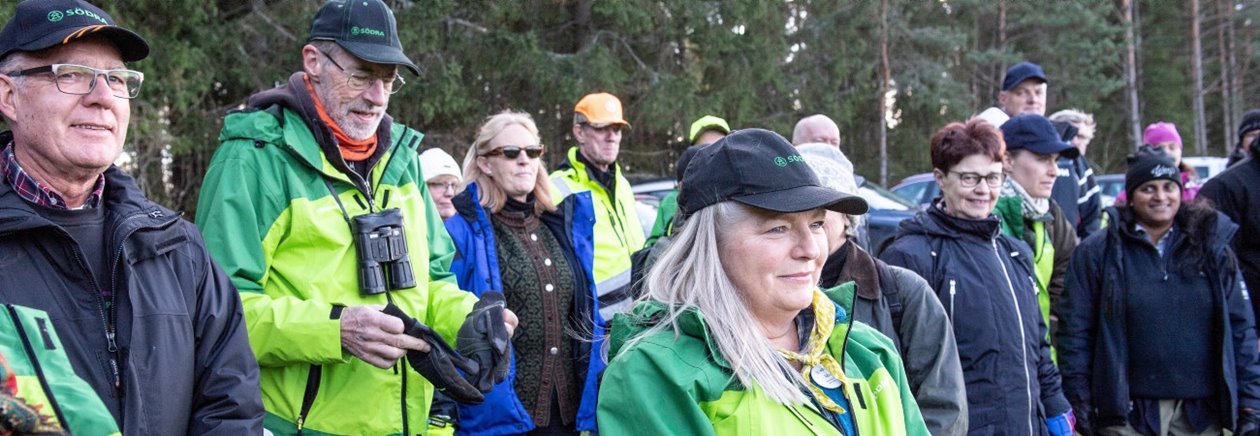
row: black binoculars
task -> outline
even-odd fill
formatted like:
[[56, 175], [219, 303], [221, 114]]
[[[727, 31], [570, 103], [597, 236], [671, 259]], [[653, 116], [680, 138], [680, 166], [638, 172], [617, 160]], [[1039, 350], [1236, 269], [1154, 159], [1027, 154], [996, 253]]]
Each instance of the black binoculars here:
[[357, 216], [352, 219], [355, 242], [359, 264], [358, 268], [361, 291], [365, 295], [373, 295], [382, 293], [390, 289], [394, 290], [415, 287], [416, 283], [409, 258], [402, 213], [399, 209], [389, 209], [378, 212]]

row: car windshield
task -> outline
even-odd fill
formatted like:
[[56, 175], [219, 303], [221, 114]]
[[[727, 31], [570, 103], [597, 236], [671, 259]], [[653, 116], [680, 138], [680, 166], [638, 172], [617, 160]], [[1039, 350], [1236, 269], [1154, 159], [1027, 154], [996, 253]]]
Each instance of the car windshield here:
[[877, 184], [868, 182], [864, 182], [859, 189], [863, 197], [868, 203], [871, 209], [882, 210], [895, 210], [906, 211], [913, 210], [917, 207], [913, 202]]

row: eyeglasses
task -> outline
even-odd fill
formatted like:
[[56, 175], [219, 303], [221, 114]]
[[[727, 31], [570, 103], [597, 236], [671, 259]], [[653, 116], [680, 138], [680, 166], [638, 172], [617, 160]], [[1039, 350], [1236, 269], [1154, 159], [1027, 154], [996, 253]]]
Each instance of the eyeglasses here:
[[999, 188], [1005, 179], [1005, 174], [1000, 172], [992, 173], [984, 175], [972, 172], [960, 172], [948, 171], [959, 176], [961, 186], [965, 188], [975, 188], [982, 179], [991, 188]]
[[518, 158], [523, 150], [530, 159], [537, 159], [544, 153], [545, 149], [543, 145], [536, 145], [534, 146], [509, 146], [499, 147], [483, 154], [480, 156], [496, 156], [501, 155], [510, 160]]
[[460, 183], [454, 182], [427, 182], [426, 184], [431, 192], [437, 193], [441, 192], [450, 191], [455, 192]]
[[351, 72], [343, 67], [329, 54], [321, 50], [320, 53], [324, 55], [333, 65], [343, 73], [347, 75], [347, 87], [356, 91], [361, 91], [367, 88], [376, 80], [380, 80], [388, 93], [393, 94], [403, 87], [406, 83], [402, 76], [395, 72], [392, 77], [384, 78], [386, 77], [373, 76], [357, 72]]
[[591, 130], [598, 134], [603, 135], [611, 133], [620, 133], [624, 130], [624, 126], [620, 124], [611, 124], [600, 127], [594, 126], [588, 123], [581, 123], [581, 126]]
[[57, 88], [62, 93], [74, 95], [86, 95], [91, 93], [96, 85], [98, 76], [104, 76], [106, 84], [110, 89], [113, 96], [125, 99], [131, 99], [137, 97], [144, 77], [142, 73], [137, 71], [122, 69], [103, 70], [75, 64], [54, 64], [8, 73], [7, 75], [13, 77], [28, 76], [37, 74], [50, 73]]

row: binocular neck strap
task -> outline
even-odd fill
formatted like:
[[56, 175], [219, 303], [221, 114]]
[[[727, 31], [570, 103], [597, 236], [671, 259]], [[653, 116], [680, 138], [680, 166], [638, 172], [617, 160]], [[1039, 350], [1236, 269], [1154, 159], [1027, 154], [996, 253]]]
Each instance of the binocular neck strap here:
[[350, 217], [330, 179], [326, 177], [321, 177], [329, 191], [332, 197], [339, 207], [344, 219], [350, 227], [350, 228], [353, 233], [353, 225]]

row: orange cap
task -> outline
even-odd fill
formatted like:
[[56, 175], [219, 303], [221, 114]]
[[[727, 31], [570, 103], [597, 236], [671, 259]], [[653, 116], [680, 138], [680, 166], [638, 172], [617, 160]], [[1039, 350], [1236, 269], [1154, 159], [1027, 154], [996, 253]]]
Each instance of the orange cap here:
[[584, 96], [575, 107], [575, 123], [587, 123], [596, 127], [601, 127], [612, 124], [619, 124], [629, 127], [629, 123], [624, 120], [621, 102], [617, 97], [607, 93], [595, 93]]

